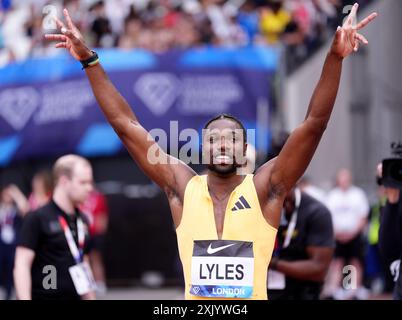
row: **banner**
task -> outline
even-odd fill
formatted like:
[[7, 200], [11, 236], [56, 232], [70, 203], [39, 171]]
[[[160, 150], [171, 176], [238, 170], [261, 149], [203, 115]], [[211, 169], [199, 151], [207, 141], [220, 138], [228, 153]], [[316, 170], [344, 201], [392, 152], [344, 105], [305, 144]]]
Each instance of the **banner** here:
[[[130, 105], [141, 123], [147, 130], [162, 129], [169, 134], [174, 130], [180, 131], [189, 127], [200, 131], [207, 120], [220, 113], [229, 113], [241, 119], [247, 128], [257, 128], [257, 136], [264, 137], [257, 142], [257, 148], [266, 148], [269, 138], [268, 128], [258, 128], [257, 117], [268, 117], [272, 95], [270, 87], [278, 63], [278, 52], [273, 49], [262, 47], [239, 49], [222, 49], [210, 48], [168, 52], [164, 54], [154, 54], [138, 50], [132, 51], [102, 50], [98, 51], [102, 64], [111, 80]], [[112, 155], [120, 152], [124, 149], [117, 135], [105, 119], [96, 101], [84, 72], [75, 60], [63, 53], [57, 57], [31, 60], [18, 64], [10, 65], [0, 70], [0, 166], [5, 166], [13, 161], [48, 156], [56, 156], [68, 153], [77, 153], [87, 156]]]

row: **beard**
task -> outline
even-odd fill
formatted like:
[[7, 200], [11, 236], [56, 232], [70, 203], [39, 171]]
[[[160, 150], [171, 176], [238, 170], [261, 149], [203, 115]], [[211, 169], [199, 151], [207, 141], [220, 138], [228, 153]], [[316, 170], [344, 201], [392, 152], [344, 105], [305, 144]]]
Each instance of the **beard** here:
[[223, 166], [224, 165], [209, 164], [208, 167], [209, 170], [216, 173], [220, 175], [230, 175], [236, 172], [236, 171], [239, 166], [236, 164], [227, 165]]

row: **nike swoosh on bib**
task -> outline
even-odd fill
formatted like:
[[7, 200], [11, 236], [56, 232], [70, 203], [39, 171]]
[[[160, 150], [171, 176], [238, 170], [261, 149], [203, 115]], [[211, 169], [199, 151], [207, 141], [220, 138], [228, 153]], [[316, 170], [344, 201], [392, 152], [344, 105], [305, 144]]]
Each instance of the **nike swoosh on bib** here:
[[207, 253], [209, 254], [213, 254], [223, 250], [236, 244], [234, 243], [232, 244], [231, 244], [215, 248], [212, 248], [212, 244], [211, 243], [207, 249]]

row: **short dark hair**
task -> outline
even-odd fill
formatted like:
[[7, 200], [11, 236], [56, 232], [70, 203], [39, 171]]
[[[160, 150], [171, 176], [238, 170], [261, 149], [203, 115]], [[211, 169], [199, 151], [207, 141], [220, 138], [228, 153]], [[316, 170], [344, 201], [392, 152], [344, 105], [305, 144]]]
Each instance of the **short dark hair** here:
[[223, 113], [214, 117], [207, 122], [204, 127], [204, 130], [208, 128], [209, 125], [213, 122], [217, 120], [226, 119], [233, 121], [238, 124], [243, 132], [243, 139], [245, 143], [247, 140], [247, 133], [245, 128], [241, 121], [239, 119], [232, 115], [224, 113]]

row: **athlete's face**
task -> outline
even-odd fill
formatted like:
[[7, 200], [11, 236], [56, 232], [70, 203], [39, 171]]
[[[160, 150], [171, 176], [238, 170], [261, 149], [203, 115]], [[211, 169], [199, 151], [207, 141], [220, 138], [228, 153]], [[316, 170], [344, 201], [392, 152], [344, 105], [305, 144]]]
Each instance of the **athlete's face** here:
[[210, 124], [204, 132], [203, 141], [203, 161], [208, 164], [209, 171], [210, 170], [220, 174], [231, 174], [235, 172], [237, 168], [241, 167], [245, 163], [246, 159], [245, 157], [247, 145], [244, 141], [245, 141], [244, 133], [240, 126], [236, 122], [229, 119], [218, 119]]
[[73, 169], [73, 173], [71, 178], [66, 178], [65, 189], [70, 199], [75, 205], [79, 205], [83, 203], [89, 196], [93, 189], [93, 177], [92, 168], [88, 165], [84, 163], [77, 163]]

